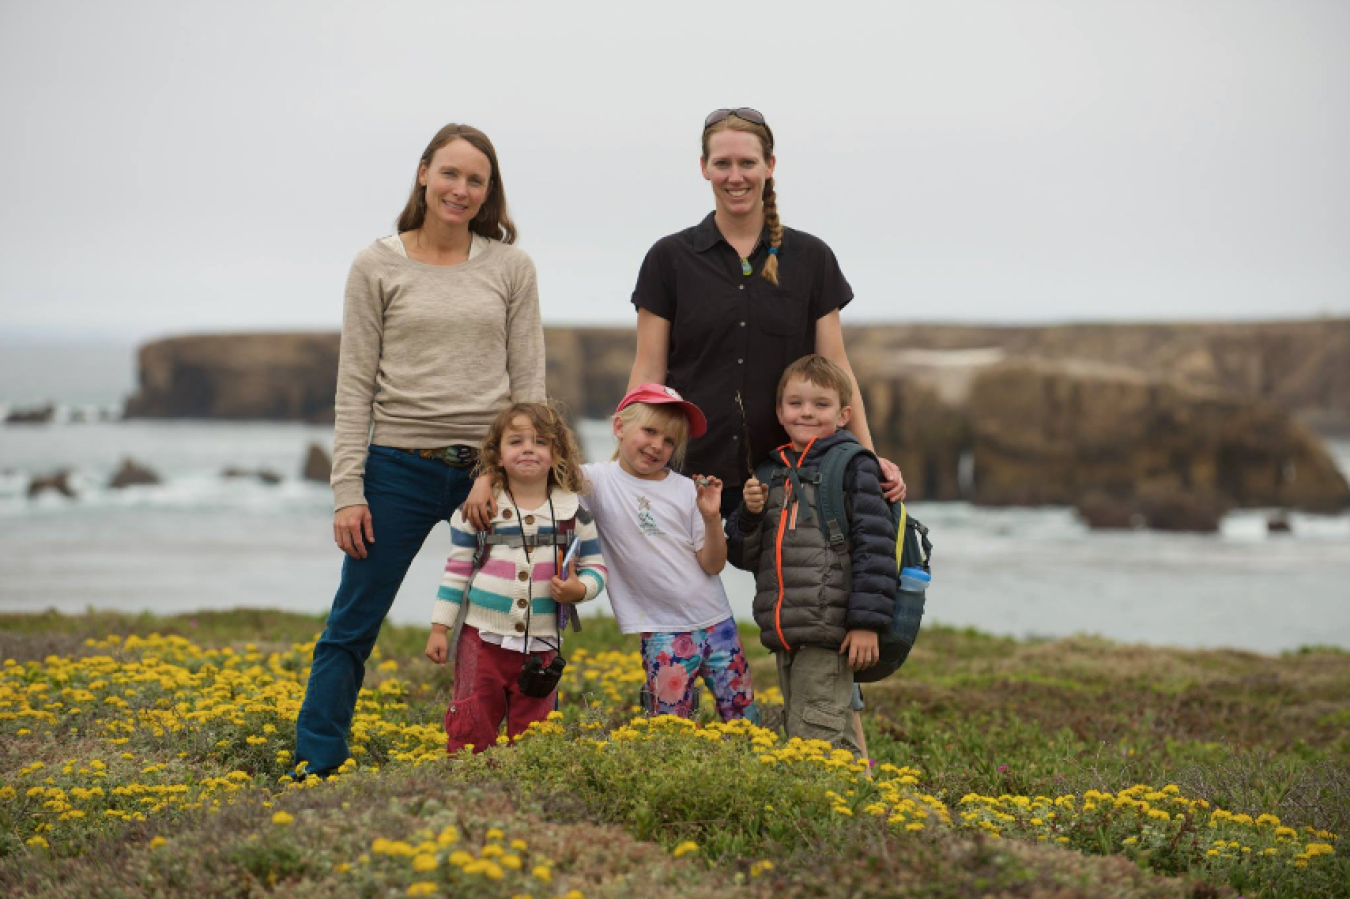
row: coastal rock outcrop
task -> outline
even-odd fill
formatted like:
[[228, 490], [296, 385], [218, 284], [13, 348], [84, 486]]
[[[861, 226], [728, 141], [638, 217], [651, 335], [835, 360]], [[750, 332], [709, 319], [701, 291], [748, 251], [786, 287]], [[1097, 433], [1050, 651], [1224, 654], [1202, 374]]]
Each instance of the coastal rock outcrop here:
[[221, 476], [227, 479], [256, 479], [266, 485], [273, 486], [279, 484], [282, 479], [280, 475], [268, 469], [251, 470], [230, 466], [222, 471]]
[[1169, 521], [1193, 530], [1231, 506], [1277, 506], [1327, 512], [1350, 507], [1350, 489], [1317, 435], [1269, 402], [1190, 386], [1180, 379], [1147, 375], [1137, 370], [1076, 359], [1044, 360], [1004, 357], [1001, 352], [898, 353], [883, 371], [859, 372], [877, 445], [893, 451], [915, 494], [926, 499], [966, 499], [989, 505], [1073, 505], [1093, 496], [1121, 503], [1123, 511], [1100, 510], [1102, 518], [1129, 521], [1141, 513], [1147, 525], [1162, 527]]
[[118, 470], [110, 480], [108, 487], [112, 489], [121, 489], [129, 486], [144, 485], [155, 485], [161, 483], [161, 478], [152, 470], [127, 457]]
[[[1158, 492], [1192, 496], [1196, 508], [1266, 505], [1329, 511], [1350, 507], [1350, 490], [1312, 428], [1350, 431], [1350, 319], [1222, 324], [1035, 326], [874, 325], [846, 327], [844, 336], [863, 391], [877, 448], [902, 467], [914, 498], [1001, 504], [1075, 504], [1096, 493], [1134, 510], [1138, 498]], [[141, 391], [127, 405], [127, 416], [331, 420], [339, 340], [337, 334], [265, 334], [178, 338], [150, 344], [141, 350]], [[635, 350], [632, 328], [546, 328], [548, 390], [574, 418], [607, 418], [625, 388]], [[307, 477], [327, 481], [327, 453]]]
[[39, 496], [46, 491], [54, 491], [68, 498], [74, 498], [76, 494], [69, 482], [71, 471], [67, 469], [61, 469], [49, 475], [35, 476], [30, 482], [27, 489], [27, 497], [31, 499]]
[[139, 392], [127, 400], [125, 418], [197, 418], [331, 421], [335, 393], [339, 339], [334, 333], [286, 334], [206, 335], [165, 339], [143, 346], [139, 352]]
[[15, 409], [6, 414], [5, 420], [6, 424], [44, 424], [52, 421], [55, 414], [55, 407], [52, 403], [41, 406]]
[[326, 484], [330, 482], [331, 472], [331, 461], [327, 452], [318, 443], [311, 443], [307, 451], [305, 460], [302, 467], [302, 477], [307, 480], [320, 482]]

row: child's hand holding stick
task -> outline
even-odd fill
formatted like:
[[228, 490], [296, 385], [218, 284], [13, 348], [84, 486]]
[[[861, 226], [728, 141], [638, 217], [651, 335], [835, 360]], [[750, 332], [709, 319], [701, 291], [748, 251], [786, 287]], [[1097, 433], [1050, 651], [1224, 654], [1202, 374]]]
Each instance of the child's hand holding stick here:
[[763, 513], [767, 501], [768, 491], [768, 486], [760, 482], [753, 475], [745, 484], [743, 490], [743, 500], [746, 510], [753, 515], [758, 515]]

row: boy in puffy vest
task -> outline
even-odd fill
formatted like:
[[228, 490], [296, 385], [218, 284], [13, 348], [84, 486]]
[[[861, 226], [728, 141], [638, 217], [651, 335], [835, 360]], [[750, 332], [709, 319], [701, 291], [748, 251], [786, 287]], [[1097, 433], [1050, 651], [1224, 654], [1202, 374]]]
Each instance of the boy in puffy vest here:
[[896, 535], [890, 510], [881, 490], [879, 469], [873, 457], [861, 453], [850, 461], [843, 480], [850, 529], [843, 547], [831, 546], [822, 533], [816, 512], [820, 461], [831, 446], [857, 439], [843, 428], [851, 418], [852, 382], [847, 372], [821, 355], [811, 354], [790, 364], [778, 382], [777, 415], [791, 442], [770, 453], [776, 467], [770, 484], [751, 478], [745, 485], [742, 503], [726, 521], [729, 563], [756, 574], [753, 613], [764, 645], [775, 653], [787, 736], [823, 740], [861, 755], [851, 725], [852, 672], [869, 667], [878, 658], [878, 634], [891, 628], [896, 585]]

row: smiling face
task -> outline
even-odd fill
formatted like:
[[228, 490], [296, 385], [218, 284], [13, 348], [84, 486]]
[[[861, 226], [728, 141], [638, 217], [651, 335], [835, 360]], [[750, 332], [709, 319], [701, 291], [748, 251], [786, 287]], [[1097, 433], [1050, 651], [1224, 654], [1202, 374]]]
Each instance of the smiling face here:
[[810, 441], [828, 436], [847, 424], [851, 417], [851, 406], [841, 406], [839, 393], [835, 388], [818, 386], [805, 378], [793, 376], [787, 381], [783, 388], [777, 412], [779, 421], [787, 433], [795, 451], [802, 452]]
[[764, 182], [773, 175], [774, 160], [772, 156], [765, 158], [762, 142], [756, 134], [735, 130], [721, 130], [709, 136], [707, 157], [701, 161], [702, 175], [711, 183], [717, 211], [721, 215], [739, 217], [762, 214]]
[[503, 431], [499, 445], [501, 465], [506, 474], [508, 482], [514, 488], [536, 486], [547, 481], [553, 462], [552, 446], [549, 439], [539, 434], [527, 416], [517, 415]]
[[625, 422], [622, 416], [616, 415], [613, 420], [613, 432], [618, 441], [616, 456], [622, 469], [632, 476], [648, 480], [660, 480], [666, 477], [666, 468], [680, 443], [681, 436], [675, 429], [664, 424], [658, 416], [642, 415]]
[[467, 228], [469, 223], [479, 212], [490, 191], [492, 168], [489, 157], [466, 140], [454, 139], [436, 151], [429, 166], [424, 165], [419, 169], [418, 182], [425, 190], [427, 221], [437, 221], [454, 229]]

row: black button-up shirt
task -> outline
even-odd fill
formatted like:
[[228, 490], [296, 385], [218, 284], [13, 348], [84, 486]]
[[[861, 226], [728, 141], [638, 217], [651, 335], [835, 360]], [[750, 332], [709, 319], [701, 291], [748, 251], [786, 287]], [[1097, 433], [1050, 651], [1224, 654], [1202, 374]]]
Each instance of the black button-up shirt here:
[[[649, 251], [641, 268], [631, 302], [671, 322], [667, 383], [705, 412], [709, 427], [705, 436], [690, 441], [684, 471], [718, 476], [733, 490], [747, 480], [752, 468], [788, 438], [777, 420], [775, 405], [777, 383], [783, 370], [794, 360], [815, 350], [816, 320], [846, 305], [854, 295], [832, 251], [824, 242], [807, 233], [786, 228], [779, 252], [779, 286], [775, 286], [760, 275], [770, 245], [766, 229], [749, 258], [752, 272], [744, 275], [739, 255], [722, 236], [711, 212], [700, 224], [659, 240]], [[746, 418], [744, 425], [735, 400], [738, 391], [743, 399]], [[744, 444], [747, 431], [750, 444], [748, 456]]]

